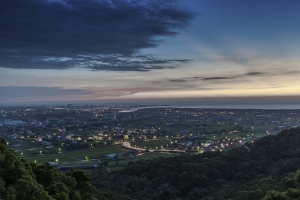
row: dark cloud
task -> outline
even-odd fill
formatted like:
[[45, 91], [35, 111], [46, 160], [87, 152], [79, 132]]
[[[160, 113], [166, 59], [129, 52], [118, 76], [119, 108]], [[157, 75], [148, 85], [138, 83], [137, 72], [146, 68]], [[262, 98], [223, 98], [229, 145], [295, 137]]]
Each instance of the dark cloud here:
[[98, 70], [111, 71], [130, 71], [145, 72], [156, 69], [174, 68], [175, 67], [167, 66], [155, 66], [137, 65], [138, 64], [132, 65], [103, 65], [101, 64], [97, 65], [91, 64], [93, 65], [89, 66], [90, 69], [98, 71]]
[[[248, 76], [256, 76], [265, 74], [266, 73], [255, 71], [251, 71], [253, 72], [248, 72], [244, 74], [232, 76], [224, 77], [213, 77], [203, 78], [202, 80], [206, 81], [213, 80], [221, 80], [234, 79], [243, 77]], [[194, 76], [193, 78], [195, 78]]]
[[252, 76], [261, 75], [264, 73], [260, 72], [254, 71], [253, 72], [249, 72], [243, 75], [246, 76]]
[[181, 79], [172, 79], [174, 80], [170, 80], [170, 82], [187, 82], [187, 80]]
[[247, 76], [253, 76], [266, 75], [266, 73], [262, 72], [255, 71], [251, 71], [244, 74], [236, 75], [232, 76], [228, 76], [212, 77], [197, 77], [199, 76], [192, 77], [181, 79], [172, 80], [170, 81], [177, 82], [187, 82], [188, 80], [191, 81], [203, 80], [204, 81], [223, 80], [234, 79], [241, 78]]
[[185, 59], [174, 59], [165, 60], [139, 54], [140, 50], [157, 46], [163, 42], [160, 38], [164, 36], [173, 36], [188, 25], [188, 22], [194, 18], [195, 14], [184, 8], [175, 0], [134, 0], [128, 1], [120, 0], [13, 0], [11, 1], [0, 1], [0, 67], [13, 68], [63, 69], [73, 67], [82, 67], [100, 70], [137, 71], [146, 71], [156, 68], [151, 65], [160, 65], [157, 69], [165, 68], [164, 64], [169, 65], [175, 63], [184, 63], [190, 61]]
[[234, 77], [209, 77], [207, 78], [206, 78], [201, 79], [205, 81], [210, 80], [220, 80], [227, 79], [231, 79]]

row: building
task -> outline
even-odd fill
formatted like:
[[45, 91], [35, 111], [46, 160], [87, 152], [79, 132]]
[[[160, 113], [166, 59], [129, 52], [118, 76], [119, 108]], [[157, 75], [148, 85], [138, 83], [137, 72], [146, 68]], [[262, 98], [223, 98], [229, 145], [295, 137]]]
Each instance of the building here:
[[112, 120], [116, 120], [116, 113], [109, 113], [111, 114], [106, 114], [104, 115], [104, 119]]

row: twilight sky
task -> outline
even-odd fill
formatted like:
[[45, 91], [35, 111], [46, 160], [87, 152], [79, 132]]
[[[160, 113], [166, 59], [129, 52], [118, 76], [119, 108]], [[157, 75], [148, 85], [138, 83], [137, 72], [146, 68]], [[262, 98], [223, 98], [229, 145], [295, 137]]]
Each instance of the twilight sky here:
[[189, 101], [190, 102], [209, 101], [216, 99], [227, 101], [256, 99], [299, 102], [300, 98], [300, 1], [286, 0], [254, 0], [248, 1], [232, 0], [74, 0], [11, 0], [0, 2], [0, 105], [37, 103], [41, 104], [56, 103], [68, 103], [149, 102], [161, 103]]

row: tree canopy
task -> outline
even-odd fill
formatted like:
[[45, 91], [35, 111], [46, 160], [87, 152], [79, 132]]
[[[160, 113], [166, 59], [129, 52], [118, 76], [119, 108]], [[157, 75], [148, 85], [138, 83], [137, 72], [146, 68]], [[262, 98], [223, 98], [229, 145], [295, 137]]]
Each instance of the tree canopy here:
[[57, 170], [48, 163], [38, 165], [34, 163], [28, 163], [23, 159], [19, 159], [13, 150], [8, 149], [6, 141], [2, 138], [0, 138], [0, 199], [21, 200], [29, 200], [27, 199], [36, 200], [51, 200], [55, 199], [60, 200], [69, 200], [67, 199], [78, 200], [82, 199], [91, 200], [95, 199], [96, 191], [95, 187], [90, 184], [91, 179], [91, 175], [82, 170], [73, 170], [65, 174], [61, 171]]

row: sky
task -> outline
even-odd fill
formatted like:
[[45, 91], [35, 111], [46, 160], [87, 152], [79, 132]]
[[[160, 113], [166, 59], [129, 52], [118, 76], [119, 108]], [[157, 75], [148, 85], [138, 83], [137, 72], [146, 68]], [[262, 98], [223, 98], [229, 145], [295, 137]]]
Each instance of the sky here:
[[11, 0], [0, 2], [0, 105], [51, 104], [174, 104], [178, 103], [195, 104], [203, 102], [210, 103], [272, 102], [283, 103], [300, 103], [300, 97], [300, 13], [300, 1], [286, 0], [253, 0], [249, 1], [231, 0], [79, 0]]

